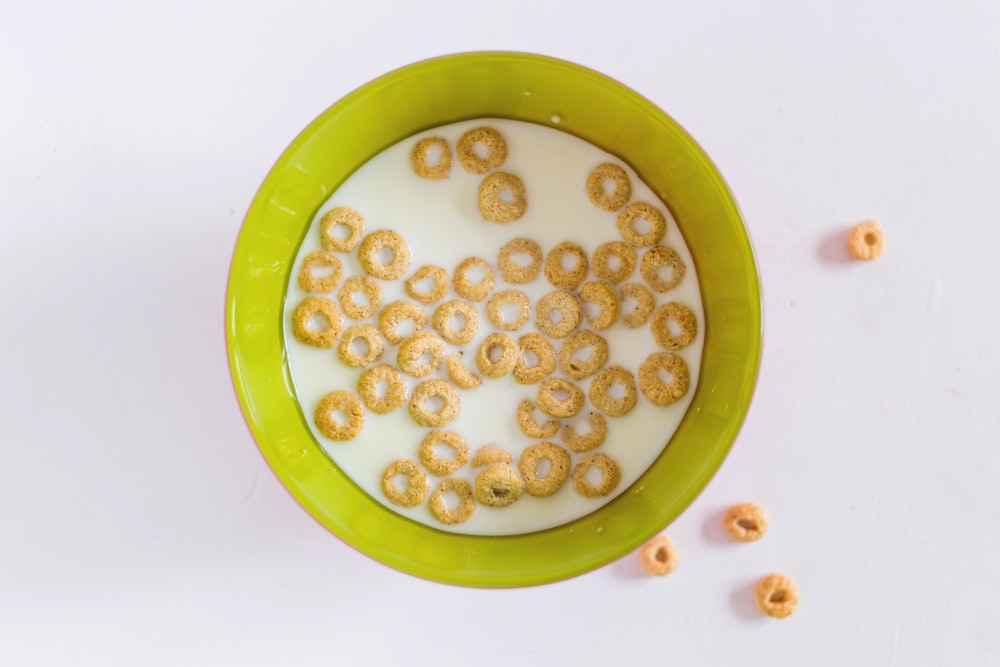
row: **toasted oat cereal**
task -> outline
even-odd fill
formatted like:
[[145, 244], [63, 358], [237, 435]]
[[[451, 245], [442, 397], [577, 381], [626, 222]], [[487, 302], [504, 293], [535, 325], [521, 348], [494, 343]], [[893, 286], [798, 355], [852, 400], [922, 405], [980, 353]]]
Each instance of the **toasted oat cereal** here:
[[729, 508], [724, 516], [723, 525], [728, 535], [736, 541], [745, 542], [750, 542], [758, 540], [766, 533], [769, 524], [767, 514], [762, 507], [753, 503], [742, 503]]
[[[471, 516], [475, 508], [472, 486], [466, 481], [459, 478], [450, 478], [441, 481], [432, 493], [428, 501], [428, 507], [432, 515], [443, 524], [450, 525], [455, 525], [463, 522]], [[445, 496], [450, 492], [456, 494], [458, 502], [454, 508], [448, 508]]]
[[[382, 295], [380, 285], [369, 277], [356, 275], [348, 278], [343, 284], [338, 294], [338, 301], [343, 312], [347, 317], [357, 320], [364, 319], [372, 315], [380, 308]], [[355, 300], [354, 295], [359, 293], [366, 298], [367, 304], [358, 304]]]
[[[581, 320], [582, 314], [580, 303], [572, 293], [562, 290], [555, 290], [541, 297], [536, 304], [536, 325], [543, 334], [552, 338], [564, 338], [578, 326]], [[558, 319], [553, 319], [552, 312], [558, 312]]]
[[[365, 225], [364, 218], [355, 210], [344, 207], [338, 207], [330, 210], [320, 219], [320, 239], [323, 246], [327, 251], [352, 252], [360, 240], [365, 231]], [[338, 238], [337, 229], [342, 226], [346, 228], [348, 234], [343, 238]]]
[[[623, 324], [629, 328], [640, 328], [648, 322], [653, 312], [655, 299], [650, 290], [640, 283], [628, 283], [619, 288], [619, 297]], [[634, 302], [634, 306], [630, 309], [624, 306], [629, 302]]]
[[479, 186], [479, 210], [484, 219], [493, 222], [504, 224], [520, 219], [525, 213], [527, 206], [526, 190], [523, 183], [519, 177], [513, 174], [505, 172], [495, 172], [485, 177]]
[[562, 440], [569, 449], [578, 453], [590, 451], [597, 448], [603, 443], [607, 433], [607, 422], [603, 415], [598, 412], [589, 412], [589, 419], [590, 433], [579, 434], [573, 425], [569, 424], [563, 427], [561, 435]]
[[420, 332], [406, 338], [400, 345], [397, 352], [397, 364], [404, 373], [416, 378], [425, 377], [438, 369], [443, 361], [445, 349], [444, 342], [437, 336], [428, 332]]
[[540, 385], [536, 395], [536, 401], [539, 407], [544, 413], [557, 418], [567, 418], [576, 415], [583, 407], [585, 400], [583, 391], [573, 383], [565, 379], [556, 377], [543, 380]]
[[[409, 390], [403, 375], [396, 367], [385, 364], [380, 364], [367, 369], [361, 373], [357, 385], [358, 393], [367, 408], [378, 414], [385, 414], [405, 405], [408, 399]], [[380, 386], [385, 382], [385, 389], [384, 394], [380, 394]]]
[[[454, 387], [444, 380], [438, 379], [428, 379], [417, 385], [412, 394], [409, 405], [409, 411], [413, 419], [421, 426], [440, 428], [454, 421], [459, 415], [461, 408], [461, 399]], [[439, 399], [442, 405], [435, 410], [428, 407], [427, 403], [433, 399]]]
[[[498, 265], [503, 279], [512, 284], [525, 284], [531, 282], [537, 277], [541, 270], [543, 256], [541, 248], [535, 241], [525, 238], [515, 238], [501, 247], [498, 256]], [[516, 262], [514, 258], [520, 256], [525, 256], [529, 258], [529, 263], [525, 266]]]
[[[457, 471], [468, 461], [469, 449], [463, 437], [458, 433], [440, 430], [436, 430], [428, 433], [422, 440], [419, 450], [419, 457], [422, 464], [434, 475], [443, 476], [451, 474]], [[451, 457], [443, 458], [439, 455], [437, 450], [439, 446], [447, 447], [452, 453]]]
[[[584, 496], [592, 498], [606, 496], [613, 492], [620, 480], [621, 476], [618, 464], [609, 455], [598, 453], [581, 458], [572, 471], [573, 485], [577, 492]], [[587, 471], [591, 468], [597, 468], [601, 473], [601, 480], [597, 483], [591, 482], [587, 476]]]
[[[342, 362], [353, 368], [359, 368], [367, 366], [378, 360], [383, 355], [385, 341], [377, 328], [369, 324], [357, 324], [347, 328], [344, 332], [338, 347], [338, 355]], [[363, 340], [366, 350], [362, 355], [354, 350], [356, 340]]]
[[872, 220], [867, 220], [855, 226], [848, 235], [847, 242], [848, 251], [854, 259], [865, 260], [875, 260], [884, 252], [884, 233], [880, 224]]
[[[324, 298], [318, 297], [308, 297], [297, 305], [292, 314], [292, 329], [294, 337], [300, 342], [321, 348], [330, 348], [334, 346], [343, 326], [341, 314], [334, 303]], [[315, 329], [311, 327], [311, 322], [317, 317], [326, 323], [322, 328]]]
[[[632, 190], [630, 180], [624, 169], [618, 165], [611, 163], [604, 163], [597, 166], [588, 176], [586, 186], [588, 197], [593, 205], [602, 210], [610, 212], [619, 211], [631, 198]], [[612, 187], [609, 193], [605, 183], [609, 183]]]
[[[619, 319], [619, 301], [614, 289], [610, 284], [600, 281], [592, 281], [584, 284], [580, 290], [580, 300], [584, 305], [582, 311], [589, 324], [599, 331], [609, 328]], [[597, 312], [593, 314], [586, 304], [594, 304], [597, 308]]]
[[[501, 166], [507, 157], [507, 148], [506, 143], [501, 134], [492, 128], [484, 126], [475, 128], [464, 133], [458, 141], [456, 150], [460, 164], [467, 172], [475, 174], [483, 174]], [[486, 153], [486, 157], [481, 157], [476, 146], [482, 147]]]
[[519, 348], [512, 338], [505, 334], [495, 332], [488, 335], [480, 345], [476, 354], [476, 363], [479, 370], [484, 376], [492, 378], [499, 378], [511, 372], [516, 364], [519, 354]]
[[[524, 489], [530, 495], [538, 497], [546, 497], [554, 494], [560, 489], [569, 476], [571, 467], [571, 459], [569, 454], [562, 448], [550, 442], [542, 442], [530, 446], [524, 449], [520, 455], [518, 467], [524, 482]], [[539, 472], [540, 465], [543, 461], [547, 461], [547, 470], [543, 473]]]
[[[666, 221], [663, 213], [650, 204], [642, 202], [637, 202], [626, 207], [618, 216], [617, 221], [618, 227], [623, 239], [631, 245], [639, 247], [649, 247], [657, 245], [666, 233]], [[641, 232], [636, 229], [636, 221], [646, 221], [648, 227], [647, 231]]]
[[[431, 265], [424, 265], [406, 280], [404, 284], [407, 294], [412, 298], [426, 305], [430, 305], [442, 299], [447, 295], [450, 284], [450, 277], [447, 271], [439, 266]], [[433, 286], [429, 291], [420, 290], [420, 284], [426, 280], [430, 280]]]
[[[654, 340], [661, 347], [667, 350], [679, 350], [690, 344], [695, 338], [697, 334], [697, 320], [692, 310], [686, 306], [675, 302], [671, 302], [657, 308], [652, 318], [651, 329]], [[678, 334], [672, 333], [671, 323], [677, 328]]]
[[645, 572], [652, 575], [663, 576], [669, 574], [675, 570], [679, 564], [679, 557], [674, 543], [665, 535], [658, 535], [649, 541], [641, 548], [639, 553], [641, 566]]
[[754, 591], [756, 604], [761, 611], [768, 616], [775, 618], [784, 618], [793, 614], [799, 600], [798, 589], [794, 582], [786, 576], [778, 574], [771, 574], [759, 580], [756, 585]]
[[[438, 333], [445, 341], [454, 345], [464, 345], [472, 341], [478, 331], [479, 321], [478, 311], [470, 305], [461, 301], [453, 300], [441, 304], [435, 311], [432, 317], [432, 325]], [[452, 324], [454, 317], [461, 321], [461, 328], [455, 328]]]
[[[320, 400], [315, 409], [314, 416], [314, 422], [320, 432], [325, 436], [336, 441], [344, 441], [352, 439], [362, 430], [364, 423], [364, 408], [359, 397], [345, 390], [337, 390], [327, 394]], [[346, 416], [346, 423], [339, 422], [336, 415], [340, 411]]]
[[462, 359], [464, 352], [460, 351], [449, 356], [446, 361], [446, 370], [450, 380], [458, 387], [464, 389], [472, 389], [482, 385], [482, 379], [474, 374], [462, 364]]
[[[686, 267], [679, 255], [674, 249], [668, 246], [656, 246], [645, 253], [640, 262], [640, 273], [652, 290], [663, 293], [675, 288], [683, 278], [686, 272]], [[670, 268], [670, 274], [668, 278], [661, 277], [660, 270], [664, 268]]]
[[[324, 293], [332, 292], [341, 278], [342, 268], [342, 262], [335, 256], [325, 252], [318, 251], [308, 254], [303, 261], [297, 279], [301, 288], [307, 292]], [[326, 275], [321, 277], [316, 275], [317, 269], [324, 269], [330, 272]]]
[[[454, 291], [463, 298], [476, 302], [483, 301], [494, 287], [495, 283], [495, 274], [489, 264], [484, 260], [478, 257], [469, 257], [461, 262], [456, 268], [453, 275]], [[472, 282], [467, 275], [472, 269], [478, 269], [482, 272], [484, 277], [478, 282]]]
[[[649, 400], [658, 405], [663, 406], [672, 404], [681, 398], [687, 393], [690, 383], [690, 374], [686, 363], [682, 357], [669, 352], [651, 354], [641, 365], [639, 371], [639, 387], [642, 392]], [[665, 383], [660, 377], [661, 371], [671, 377], [670, 383]]]
[[[411, 152], [411, 166], [415, 174], [423, 179], [438, 180], [448, 178], [452, 164], [452, 156], [450, 148], [446, 139], [437, 136], [423, 138], [415, 144]], [[434, 165], [430, 163], [430, 152], [435, 149], [441, 154]]]
[[634, 271], [638, 259], [635, 250], [628, 244], [618, 241], [601, 244], [595, 251], [592, 263], [593, 272], [597, 277], [610, 282], [616, 284], [628, 279]]
[[495, 463], [511, 464], [513, 460], [513, 456], [508, 452], [494, 445], [485, 445], [479, 449], [473, 457], [471, 463], [471, 468], [476, 468]]
[[[405, 507], [413, 507], [421, 503], [427, 495], [429, 488], [427, 476], [414, 461], [400, 459], [393, 462], [383, 472], [381, 483], [381, 487], [386, 497], [395, 504]], [[395, 480], [400, 476], [406, 477], [406, 485], [404, 489], [400, 489]]]
[[[589, 396], [592, 405], [608, 416], [617, 417], [625, 415], [633, 409], [637, 400], [637, 394], [634, 377], [631, 372], [620, 366], [610, 366], [598, 373], [591, 382]], [[621, 397], [613, 397], [612, 393], [615, 386], [621, 386]]]
[[[487, 303], [487, 314], [492, 323], [499, 329], [505, 331], [515, 331], [525, 324], [530, 315], [531, 309], [530, 299], [525, 293], [518, 290], [503, 290], [494, 292]], [[515, 306], [518, 310], [518, 316], [514, 319], [507, 322], [504, 312], [504, 306]]]
[[386, 305], [379, 314], [379, 327], [383, 335], [390, 344], [400, 344], [407, 336], [399, 332], [399, 325], [406, 320], [412, 323], [412, 330], [409, 335], [415, 334], [424, 328], [427, 322], [427, 314], [418, 306], [410, 302], [399, 300]]
[[560, 423], [554, 420], [543, 423], [539, 423], [534, 416], [534, 411], [537, 406], [533, 401], [526, 399], [519, 404], [517, 411], [517, 421], [523, 432], [531, 438], [551, 438], [559, 432], [560, 427]]
[[509, 506], [518, 500], [524, 492], [524, 484], [516, 471], [508, 465], [501, 463], [495, 463], [487, 466], [476, 475], [475, 486], [475, 492], [476, 500], [486, 506], [496, 508]]
[[[393, 231], [384, 229], [371, 232], [361, 242], [358, 253], [358, 258], [363, 269], [369, 274], [377, 278], [388, 281], [400, 279], [409, 267], [411, 259], [411, 252], [408, 244], [402, 236]], [[383, 251], [389, 251], [392, 255], [391, 261], [385, 262], [382, 257]]]
[[[516, 381], [521, 384], [533, 384], [540, 381], [552, 373], [556, 366], [556, 357], [554, 347], [545, 337], [540, 334], [532, 332], [522, 335], [518, 340], [519, 354], [513, 370], [513, 375]], [[529, 356], [534, 358], [533, 363]]]
[[[559, 243], [550, 251], [545, 260], [544, 267], [544, 273], [549, 282], [555, 287], [567, 290], [575, 290], [585, 279], [589, 270], [589, 262], [587, 254], [578, 244], [569, 241]], [[569, 267], [566, 265], [568, 259]]]
[[[608, 344], [604, 338], [589, 330], [584, 330], [575, 333], [568, 337], [563, 343], [559, 353], [559, 362], [562, 372], [574, 380], [582, 380], [592, 375], [605, 366], [608, 360]], [[581, 359], [579, 353], [589, 348], [590, 352], [586, 357]]]

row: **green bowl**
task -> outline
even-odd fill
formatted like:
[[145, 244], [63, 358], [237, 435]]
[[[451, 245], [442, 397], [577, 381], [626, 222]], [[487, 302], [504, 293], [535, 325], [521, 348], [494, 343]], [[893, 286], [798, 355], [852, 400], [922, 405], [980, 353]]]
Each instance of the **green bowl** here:
[[[748, 409], [759, 368], [761, 333], [759, 282], [748, 236], [736, 205], [720, 174], [694, 140], [659, 108], [629, 88], [597, 72], [564, 61], [522, 53], [486, 52], [445, 56], [403, 67], [362, 86], [327, 109], [290, 144], [266, 177], [248, 211], [234, 250], [226, 299], [226, 336], [232, 378], [245, 418], [264, 457], [283, 484], [313, 517], [350, 545], [386, 565], [423, 578], [453, 584], [484, 587], [525, 586], [557, 581], [595, 569], [624, 555], [667, 526], [702, 490], [726, 456]], [[534, 533], [496, 538], [442, 532], [393, 513], [360, 489], [332, 462], [312, 436], [296, 398], [284, 351], [282, 312], [293, 258], [320, 205], [360, 166], [387, 147], [426, 128], [478, 117], [502, 117], [556, 127], [588, 141], [626, 161], [668, 206], [694, 255], [705, 311], [705, 341], [698, 386], [689, 409], [667, 448], [631, 488], [598, 510], [571, 523]]]

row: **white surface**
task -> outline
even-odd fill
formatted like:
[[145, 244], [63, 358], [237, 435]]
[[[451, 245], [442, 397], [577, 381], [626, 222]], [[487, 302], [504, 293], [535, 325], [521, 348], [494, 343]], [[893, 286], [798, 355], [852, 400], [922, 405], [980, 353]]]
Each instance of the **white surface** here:
[[[1000, 472], [996, 268], [1000, 171], [1000, 4], [975, 2], [813, 2], [577, 2], [567, 11], [515, 0], [481, 6], [441, 0], [416, 3], [143, 3], [4, 3], [0, 8], [0, 443], [0, 656], [10, 665], [420, 664], [449, 655], [477, 656], [477, 664], [526, 664], [881, 665], [1000, 665]], [[481, 47], [545, 52], [596, 68], [642, 92], [677, 118], [711, 154], [735, 191], [755, 241], [765, 290], [766, 346], [757, 395], [737, 445], [712, 484], [669, 531], [682, 549], [682, 567], [666, 580], [641, 577], [632, 557], [568, 582], [528, 590], [472, 591], [423, 582], [371, 562], [326, 533], [291, 500], [257, 455], [230, 388], [223, 344], [223, 294], [231, 249], [245, 209], [269, 166], [296, 133], [333, 101], [376, 75], [422, 57]], [[781, 622], [762, 619], [749, 602], [748, 584], [767, 571], [787, 572], [800, 584], [802, 599], [797, 615]], [[744, 498], [761, 501], [772, 513], [772, 531], [756, 545], [726, 544], [716, 528], [719, 510]], [[844, 262], [840, 243], [846, 227], [868, 216], [883, 221], [889, 242], [884, 259], [865, 265]]]

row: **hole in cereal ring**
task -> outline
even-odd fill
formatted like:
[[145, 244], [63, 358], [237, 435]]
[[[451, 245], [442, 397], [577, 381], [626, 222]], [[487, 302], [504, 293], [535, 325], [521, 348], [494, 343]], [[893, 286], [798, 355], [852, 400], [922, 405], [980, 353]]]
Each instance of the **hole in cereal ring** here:
[[864, 239], [865, 243], [870, 246], [874, 245], [877, 241], [877, 236], [873, 233], [869, 232], [865, 234]]
[[669, 558], [669, 553], [667, 549], [663, 547], [661, 547], [656, 550], [654, 558], [661, 563], [665, 563]]
[[779, 603], [784, 601], [786, 597], [786, 592], [783, 590], [777, 590], [771, 594], [768, 599], [770, 602]]
[[752, 520], [746, 518], [737, 520], [737, 525], [746, 530], [757, 530], [757, 523]]

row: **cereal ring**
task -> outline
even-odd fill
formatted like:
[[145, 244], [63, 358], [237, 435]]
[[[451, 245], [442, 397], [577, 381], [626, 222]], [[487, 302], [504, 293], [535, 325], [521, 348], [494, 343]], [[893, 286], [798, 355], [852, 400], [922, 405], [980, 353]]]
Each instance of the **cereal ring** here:
[[847, 239], [848, 250], [852, 257], [861, 260], [875, 260], [884, 252], [884, 233], [880, 224], [872, 219], [858, 224], [850, 232]]
[[523, 432], [531, 438], [551, 438], [559, 432], [560, 424], [558, 421], [548, 421], [543, 424], [538, 422], [533, 415], [536, 405], [533, 401], [526, 399], [519, 404], [517, 411], [517, 420]]
[[[578, 244], [571, 242], [561, 242], [550, 251], [545, 260], [544, 267], [544, 273], [549, 282], [555, 287], [570, 290], [575, 290], [587, 276], [589, 269], [589, 261], [586, 253]], [[568, 257], [572, 262], [568, 269], [565, 265], [565, 261]]]
[[[353, 368], [359, 368], [367, 366], [375, 362], [382, 356], [384, 349], [384, 340], [377, 328], [369, 324], [358, 324], [347, 328], [344, 332], [338, 347], [338, 354], [342, 362]], [[364, 340], [367, 349], [364, 354], [359, 354], [353, 350], [355, 340]]]
[[[619, 484], [621, 475], [618, 465], [612, 458], [602, 453], [598, 453], [581, 458], [573, 469], [572, 473], [574, 489], [582, 495], [592, 498], [609, 495]], [[587, 473], [590, 468], [597, 468], [601, 473], [601, 480], [597, 483], [591, 482], [587, 477]]]
[[[479, 317], [477, 310], [465, 302], [454, 300], [440, 305], [435, 311], [432, 317], [432, 325], [438, 333], [445, 341], [454, 345], [464, 345], [472, 341], [478, 331]], [[452, 326], [452, 320], [457, 317], [462, 323], [461, 328], [457, 329]]]
[[[519, 353], [513, 371], [514, 379], [521, 384], [533, 384], [540, 381], [552, 373], [556, 366], [556, 357], [554, 347], [545, 337], [540, 334], [534, 332], [525, 334], [518, 339]], [[529, 357], [534, 357], [533, 362]]]
[[564, 426], [561, 435], [562, 440], [570, 450], [580, 453], [589, 451], [597, 448], [604, 442], [607, 431], [607, 424], [604, 416], [597, 412], [589, 412], [590, 433], [578, 434], [574, 426], [568, 424]]
[[[375, 231], [367, 235], [361, 242], [358, 254], [358, 259], [365, 272], [377, 278], [388, 281], [400, 279], [408, 269], [411, 259], [411, 252], [408, 244], [402, 236], [393, 231], [384, 229]], [[384, 250], [392, 253], [391, 261], [384, 261], [382, 255]]]
[[[459, 139], [456, 150], [460, 164], [467, 172], [475, 174], [483, 174], [502, 165], [507, 155], [507, 147], [505, 141], [498, 131], [490, 127], [482, 126], [465, 132]], [[485, 157], [481, 157], [477, 147], [482, 147], [486, 153]]]
[[403, 341], [400, 345], [397, 352], [397, 364], [404, 373], [416, 378], [424, 377], [432, 373], [439, 368], [444, 358], [445, 347], [443, 341], [432, 333], [424, 332], [414, 334]]
[[[648, 203], [638, 202], [630, 205], [617, 216], [617, 224], [623, 239], [631, 245], [639, 247], [648, 247], [657, 245], [666, 233], [666, 222], [663, 213]], [[645, 221], [648, 225], [648, 230], [641, 233], [634, 227], [637, 220]]]
[[[421, 503], [427, 495], [429, 487], [427, 476], [413, 461], [400, 459], [390, 464], [382, 474], [381, 487], [386, 497], [395, 504], [405, 507], [413, 507]], [[404, 476], [406, 480], [406, 488], [401, 490], [395, 481], [398, 476]]]
[[[690, 374], [686, 363], [682, 357], [669, 352], [651, 354], [641, 365], [639, 371], [639, 388], [648, 399], [657, 405], [663, 406], [672, 404], [684, 396], [688, 392], [690, 381]], [[661, 371], [671, 376], [672, 380], [668, 385], [659, 377]]]
[[[679, 255], [674, 249], [668, 246], [657, 246], [644, 253], [640, 263], [640, 273], [650, 287], [657, 292], [664, 293], [677, 286], [683, 278], [686, 272], [686, 267]], [[664, 268], [670, 268], [670, 276], [666, 278], [661, 277], [659, 271]]]
[[[524, 482], [525, 491], [530, 495], [538, 497], [547, 497], [558, 491], [568, 478], [571, 467], [571, 459], [569, 453], [557, 445], [547, 442], [543, 442], [529, 446], [523, 450], [519, 459], [518, 467]], [[539, 465], [543, 460], [548, 462], [547, 469], [543, 473], [539, 473]]]
[[485, 445], [478, 450], [471, 461], [471, 467], [476, 468], [495, 463], [499, 463], [510, 464], [513, 459], [512, 455], [508, 452], [494, 445]]
[[[352, 439], [362, 430], [364, 423], [364, 407], [359, 397], [345, 390], [338, 390], [327, 394], [320, 400], [315, 409], [314, 416], [314, 422], [320, 432], [325, 436], [336, 441], [344, 441]], [[346, 417], [346, 423], [341, 423], [335, 416], [335, 412], [343, 412]]]
[[[589, 396], [592, 405], [606, 415], [614, 417], [623, 416], [632, 410], [637, 400], [637, 395], [635, 381], [632, 373], [620, 366], [609, 366], [595, 376], [590, 385]], [[613, 398], [610, 391], [615, 384], [623, 388], [621, 398]]]
[[[409, 405], [409, 411], [414, 420], [420, 425], [428, 427], [444, 427], [458, 417], [461, 409], [461, 399], [456, 390], [446, 381], [439, 379], [431, 379], [424, 381], [417, 385], [412, 394]], [[432, 399], [440, 399], [441, 405], [437, 410], [431, 410], [424, 404]]]
[[460, 362], [464, 354], [460, 351], [449, 356], [446, 361], [446, 369], [450, 380], [458, 387], [464, 389], [472, 389], [482, 385], [482, 379], [472, 373]]
[[[432, 515], [441, 522], [447, 525], [455, 525], [463, 522], [471, 516], [475, 508], [472, 486], [466, 481], [459, 478], [451, 478], [441, 481], [431, 495], [428, 501], [428, 507]], [[453, 508], [449, 509], [445, 500], [445, 494], [451, 492], [456, 493], [459, 503]]]
[[[357, 388], [362, 400], [367, 408], [378, 414], [386, 414], [406, 404], [408, 397], [408, 387], [402, 374], [396, 367], [385, 364], [381, 364], [364, 370], [358, 379]], [[385, 382], [385, 389], [384, 394], [380, 395], [379, 388]]]
[[[485, 260], [477, 257], [469, 257], [461, 262], [454, 271], [453, 280], [455, 292], [463, 298], [476, 302], [483, 301], [495, 285], [495, 275], [493, 270]], [[467, 275], [471, 269], [480, 269], [483, 273], [483, 278], [478, 282], [472, 282]]]
[[[564, 341], [559, 353], [559, 362], [562, 372], [574, 380], [582, 380], [594, 374], [604, 367], [608, 360], [608, 346], [606, 340], [588, 329], [573, 334]], [[590, 347], [590, 352], [584, 360], [579, 358], [578, 353]]]
[[[423, 309], [413, 303], [399, 300], [393, 302], [384, 307], [379, 316], [379, 328], [386, 339], [391, 345], [399, 344], [409, 335], [413, 335], [420, 331], [427, 324], [427, 316]], [[408, 334], [399, 333], [399, 325], [406, 320], [412, 323], [412, 331]]]
[[[498, 256], [498, 265], [500, 269], [502, 278], [510, 284], [527, 284], [536, 278], [541, 270], [543, 256], [541, 248], [535, 241], [525, 238], [515, 238], [501, 247]], [[515, 256], [527, 256], [530, 260], [528, 266], [523, 266], [514, 261]]]
[[798, 589], [794, 582], [786, 576], [778, 574], [771, 574], [759, 580], [756, 585], [754, 591], [756, 604], [763, 613], [774, 618], [785, 618], [794, 612], [798, 602]]
[[[597, 166], [588, 176], [586, 186], [588, 197], [593, 205], [602, 210], [610, 212], [618, 211], [630, 200], [632, 192], [631, 184], [627, 174], [623, 168], [613, 163], [604, 163]], [[609, 193], [606, 187], [607, 182], [611, 184], [612, 188]]]
[[[528, 320], [531, 310], [531, 304], [527, 294], [518, 290], [503, 290], [494, 293], [490, 298], [487, 304], [487, 314], [492, 323], [499, 329], [505, 331], [516, 331]], [[517, 306], [519, 312], [517, 318], [507, 322], [505, 317], [504, 306]]]
[[[432, 265], [424, 265], [405, 281], [405, 290], [410, 297], [426, 305], [434, 304], [448, 294], [450, 279], [448, 272], [443, 268]], [[420, 284], [426, 280], [430, 280], [433, 286], [430, 290], [420, 290]]]
[[493, 222], [504, 224], [520, 219], [525, 213], [527, 206], [526, 190], [522, 181], [517, 175], [505, 172], [495, 172], [485, 177], [479, 186], [479, 210], [484, 219]]
[[[334, 290], [341, 277], [342, 265], [339, 259], [333, 255], [325, 252], [317, 251], [308, 254], [303, 261], [298, 276], [298, 283], [302, 289], [308, 292], [328, 293]], [[330, 273], [321, 277], [315, 274], [316, 269], [328, 269]]]
[[[652, 335], [657, 344], [667, 350], [679, 350], [690, 344], [697, 335], [697, 320], [691, 309], [673, 301], [657, 308], [653, 316], [651, 326]], [[673, 334], [671, 324], [677, 329], [678, 333]]]
[[[541, 297], [536, 304], [536, 325], [542, 333], [552, 338], [564, 338], [579, 325], [582, 315], [580, 303], [572, 293], [561, 290], [556, 290]], [[553, 311], [559, 312], [559, 320], [553, 320], [552, 315]]]
[[[358, 320], [366, 318], [377, 312], [381, 305], [381, 288], [378, 283], [366, 276], [359, 276], [355, 275], [348, 278], [343, 284], [338, 294], [338, 301], [345, 315], [352, 319]], [[360, 305], [353, 299], [355, 293], [361, 293], [366, 299], [368, 304]]]
[[481, 373], [487, 377], [494, 378], [499, 378], [511, 372], [516, 364], [519, 354], [519, 348], [512, 338], [505, 334], [495, 332], [488, 335], [478, 348], [476, 356], [476, 364]]
[[[469, 449], [463, 437], [457, 433], [439, 430], [430, 432], [423, 438], [419, 451], [419, 457], [422, 464], [434, 475], [443, 476], [454, 473], [468, 461]], [[440, 444], [452, 450], [453, 456], [449, 458], [443, 458], [438, 455], [436, 448]]]
[[675, 545], [666, 535], [658, 535], [645, 544], [640, 550], [640, 564], [644, 571], [651, 575], [663, 576], [673, 572], [679, 564], [679, 559]]
[[595, 251], [592, 264], [594, 274], [598, 277], [617, 285], [631, 276], [636, 266], [637, 258], [635, 250], [626, 243], [618, 241], [601, 244]]
[[640, 283], [629, 283], [622, 286], [619, 290], [620, 305], [633, 300], [636, 305], [629, 311], [623, 307], [622, 323], [629, 328], [640, 328], [648, 322], [653, 312], [655, 299], [651, 291]]
[[[583, 305], [583, 314], [591, 326], [598, 330], [604, 330], [610, 327], [619, 319], [619, 301], [614, 289], [610, 284], [600, 281], [592, 281], [584, 284], [580, 290], [580, 298]], [[593, 304], [597, 306], [597, 312], [593, 313], [592, 309], [588, 308], [585, 304]]]
[[[448, 178], [452, 164], [452, 156], [450, 148], [446, 140], [441, 137], [428, 137], [418, 141], [412, 149], [410, 158], [412, 170], [419, 177], [432, 180], [438, 180]], [[435, 149], [441, 154], [434, 165], [430, 164], [431, 157], [430, 152]]]
[[576, 415], [584, 405], [584, 395], [581, 389], [571, 382], [562, 378], [548, 378], [541, 383], [536, 395], [536, 401], [540, 409], [548, 415], [559, 418], [568, 418]]
[[[329, 348], [334, 346], [343, 326], [341, 315], [335, 304], [326, 299], [318, 297], [308, 297], [296, 306], [292, 314], [292, 330], [295, 337], [300, 342], [322, 348]], [[325, 321], [325, 327], [317, 329], [312, 328], [311, 323], [317, 316]]]
[[730, 507], [724, 515], [723, 524], [728, 535], [736, 541], [745, 542], [750, 542], [758, 540], [766, 533], [769, 524], [767, 514], [763, 508], [753, 503], [744, 503]]
[[476, 499], [483, 505], [496, 508], [509, 506], [518, 500], [524, 492], [524, 484], [515, 470], [508, 465], [501, 463], [496, 463], [486, 466], [477, 476], [475, 482], [475, 489]]
[[[320, 239], [324, 248], [330, 251], [351, 252], [359, 242], [365, 230], [364, 218], [355, 210], [344, 207], [338, 207], [328, 211], [320, 220]], [[335, 232], [339, 226], [347, 227], [347, 235], [343, 238], [338, 238]]]

